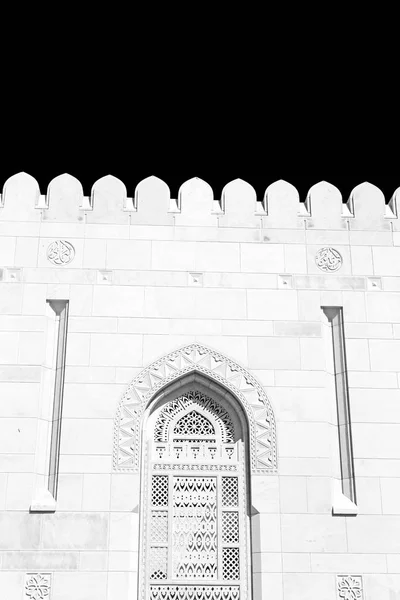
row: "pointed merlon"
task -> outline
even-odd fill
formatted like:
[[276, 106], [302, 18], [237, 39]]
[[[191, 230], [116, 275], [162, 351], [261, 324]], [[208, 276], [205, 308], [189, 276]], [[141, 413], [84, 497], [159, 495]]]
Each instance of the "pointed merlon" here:
[[353, 189], [350, 195], [348, 203], [349, 210], [355, 217], [349, 220], [350, 228], [356, 230], [388, 230], [390, 226], [389, 221], [385, 221], [385, 199], [381, 190], [374, 185], [368, 182], [364, 182]]
[[395, 190], [395, 191], [389, 203], [389, 207], [391, 214], [391, 219], [394, 231], [400, 231], [400, 187]]
[[279, 180], [269, 185], [266, 190], [264, 198], [264, 203], [267, 214], [266, 223], [266, 227], [279, 228], [298, 228], [299, 195], [297, 189], [291, 184], [283, 180]]
[[212, 189], [209, 184], [199, 178], [195, 177], [185, 182], [180, 188], [178, 196], [178, 201], [181, 213], [176, 215], [176, 225], [211, 226], [216, 225], [217, 221], [216, 216], [212, 214], [214, 197]]
[[135, 204], [137, 211], [132, 216], [132, 224], [155, 225], [166, 225], [172, 223], [172, 217], [168, 212], [170, 208], [170, 190], [167, 184], [162, 180], [155, 176], [150, 176], [139, 182], [135, 190]]
[[342, 217], [342, 196], [339, 190], [333, 185], [325, 181], [321, 181], [311, 187], [307, 195], [306, 202], [306, 206], [311, 218], [306, 224], [316, 229], [330, 229], [334, 230], [346, 228], [346, 224]]
[[260, 219], [255, 216], [257, 200], [256, 193], [253, 187], [245, 181], [238, 178], [228, 183], [223, 189], [221, 198], [222, 202], [222, 207], [224, 214], [220, 221], [220, 226], [225, 227], [255, 227]]
[[0, 220], [35, 221], [40, 220], [40, 211], [35, 208], [39, 202], [40, 192], [38, 182], [31, 176], [23, 171], [10, 177], [5, 183], [3, 189], [1, 206], [0, 211]]
[[43, 211], [43, 220], [48, 221], [71, 222], [83, 221], [83, 212], [80, 211], [83, 201], [83, 191], [81, 183], [74, 177], [66, 173], [56, 177], [50, 183], [47, 192], [47, 201], [48, 209]]
[[87, 223], [111, 223], [118, 224], [129, 223], [128, 213], [124, 209], [126, 205], [127, 197], [127, 191], [124, 183], [117, 178], [111, 175], [107, 175], [96, 181], [92, 188], [91, 195], [91, 202], [93, 210], [88, 212], [86, 218]]

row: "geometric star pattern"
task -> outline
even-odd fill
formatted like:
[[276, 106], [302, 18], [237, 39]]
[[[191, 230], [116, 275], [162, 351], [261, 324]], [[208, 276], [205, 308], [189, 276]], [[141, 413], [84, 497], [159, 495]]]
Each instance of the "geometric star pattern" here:
[[115, 470], [138, 472], [140, 461], [140, 422], [144, 411], [150, 401], [158, 391], [174, 381], [192, 372], [201, 373], [230, 391], [242, 405], [248, 417], [250, 441], [251, 469], [253, 473], [277, 473], [276, 427], [273, 411], [269, 400], [261, 385], [248, 371], [229, 358], [205, 346], [198, 344], [191, 344], [170, 353], [146, 367], [130, 384], [119, 404], [116, 415], [114, 427], [114, 441], [113, 464]]

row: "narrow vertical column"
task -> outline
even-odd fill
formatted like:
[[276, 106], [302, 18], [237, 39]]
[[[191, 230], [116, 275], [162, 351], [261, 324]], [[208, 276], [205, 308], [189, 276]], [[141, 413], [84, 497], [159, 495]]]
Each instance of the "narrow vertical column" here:
[[45, 359], [42, 370], [40, 401], [37, 431], [35, 462], [36, 485], [30, 511], [50, 512], [56, 509], [58, 470], [63, 396], [68, 314], [68, 300], [47, 300], [46, 313], [46, 348]]
[[326, 357], [327, 382], [332, 400], [332, 422], [335, 428], [332, 453], [333, 457], [333, 505], [332, 510], [333, 514], [357, 514], [353, 455], [349, 399], [343, 317], [343, 311], [341, 307], [322, 307], [323, 315]]

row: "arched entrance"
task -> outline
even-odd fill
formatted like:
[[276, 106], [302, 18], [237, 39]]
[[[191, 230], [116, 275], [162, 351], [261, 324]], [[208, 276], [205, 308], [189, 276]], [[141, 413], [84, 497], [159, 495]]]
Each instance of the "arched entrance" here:
[[146, 408], [142, 421], [141, 508], [140, 564], [143, 568], [140, 574], [139, 589], [143, 600], [245, 600], [251, 597], [250, 506], [248, 421], [240, 404], [234, 396], [202, 374], [196, 373], [182, 378], [155, 396]]

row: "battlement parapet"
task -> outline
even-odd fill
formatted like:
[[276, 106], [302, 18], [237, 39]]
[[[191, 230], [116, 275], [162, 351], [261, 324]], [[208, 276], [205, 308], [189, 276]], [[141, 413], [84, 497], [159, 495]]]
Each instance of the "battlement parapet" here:
[[172, 198], [167, 184], [157, 177], [151, 176], [141, 181], [130, 197], [123, 182], [111, 175], [104, 176], [93, 184], [90, 196], [84, 196], [82, 185], [76, 178], [66, 173], [53, 179], [48, 186], [46, 195], [42, 195], [36, 180], [26, 173], [17, 173], [5, 182], [0, 199], [0, 221], [49, 222], [67, 223], [195, 226], [227, 228], [231, 227], [275, 229], [316, 229], [382, 231], [400, 231], [399, 219], [400, 187], [396, 191], [388, 204], [379, 188], [367, 182], [362, 183], [353, 189], [347, 202], [343, 204], [341, 192], [330, 183], [323, 181], [311, 186], [304, 203], [300, 201], [299, 193], [294, 186], [281, 179], [268, 186], [262, 199], [257, 198], [254, 187], [239, 178], [226, 184], [219, 199], [215, 199], [211, 186], [200, 178], [193, 178], [181, 184], [177, 199]]

